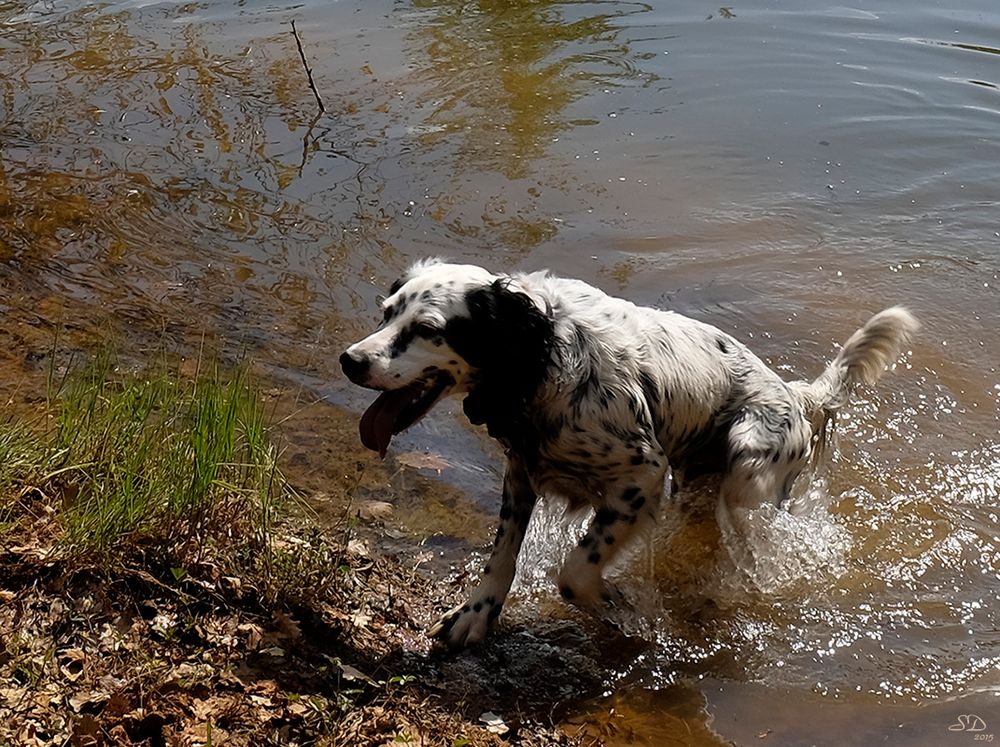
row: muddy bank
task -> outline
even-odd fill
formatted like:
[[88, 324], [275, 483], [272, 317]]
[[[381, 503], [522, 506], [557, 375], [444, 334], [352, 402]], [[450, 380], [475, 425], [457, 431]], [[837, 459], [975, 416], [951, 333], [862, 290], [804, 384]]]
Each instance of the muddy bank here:
[[[503, 742], [530, 745], [575, 743], [555, 723], [547, 707], [553, 694], [563, 698], [579, 694], [597, 681], [563, 666], [500, 675], [494, 671], [496, 651], [455, 670], [456, 663], [429, 654], [417, 620], [426, 618], [430, 591], [421, 576], [388, 560], [372, 558], [364, 548], [330, 548], [340, 576], [332, 594], [305, 605], [285, 608], [261, 605], [251, 594], [196, 572], [182, 580], [156, 577], [140, 568], [120, 574], [41, 563], [27, 545], [5, 550], [0, 578], [0, 634], [5, 642], [0, 655], [0, 742], [22, 745], [74, 744], [227, 745], [276, 744], [380, 745], [397, 743], [491, 745]], [[464, 684], [468, 675], [483, 675], [491, 684], [473, 693]], [[519, 695], [525, 688], [535, 692], [530, 698]]]

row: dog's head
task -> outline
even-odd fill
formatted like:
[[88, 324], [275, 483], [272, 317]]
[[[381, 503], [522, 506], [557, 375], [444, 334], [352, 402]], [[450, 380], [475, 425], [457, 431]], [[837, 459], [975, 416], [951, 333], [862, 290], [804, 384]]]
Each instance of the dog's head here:
[[550, 319], [525, 292], [516, 288], [510, 277], [494, 275], [481, 267], [426, 261], [416, 264], [390, 288], [390, 295], [381, 303], [384, 321], [374, 333], [349, 347], [340, 357], [343, 370], [353, 383], [382, 392], [361, 418], [360, 432], [363, 445], [384, 455], [392, 436], [415, 423], [441, 399], [452, 393], [467, 393], [463, 409], [474, 424], [487, 423], [492, 436], [508, 436], [514, 419], [523, 411], [545, 376], [553, 341], [553, 327]]

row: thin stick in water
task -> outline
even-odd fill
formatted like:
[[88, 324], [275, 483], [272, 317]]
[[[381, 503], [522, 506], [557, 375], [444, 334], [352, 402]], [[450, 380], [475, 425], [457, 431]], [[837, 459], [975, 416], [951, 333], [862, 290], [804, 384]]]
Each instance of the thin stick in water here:
[[325, 112], [325, 106], [318, 91], [314, 81], [312, 71], [308, 64], [299, 35], [296, 28], [294, 19], [291, 23], [292, 32], [296, 42], [299, 54], [301, 60], [307, 76], [309, 85], [313, 93], [318, 105], [321, 114]]

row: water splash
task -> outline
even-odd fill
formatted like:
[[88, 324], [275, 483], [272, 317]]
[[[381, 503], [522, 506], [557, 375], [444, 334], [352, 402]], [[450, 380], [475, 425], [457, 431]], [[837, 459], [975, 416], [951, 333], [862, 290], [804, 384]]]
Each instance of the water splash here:
[[[713, 512], [705, 509], [715, 499], [706, 495], [685, 506], [666, 505], [655, 528], [622, 553], [607, 570], [608, 581], [620, 589], [632, 613], [615, 621], [638, 634], [656, 634], [644, 620], [658, 620], [670, 614], [672, 595], [686, 600], [710, 599], [719, 604], [731, 604], [747, 596], [789, 593], [818, 581], [831, 582], [843, 572], [851, 545], [850, 533], [828, 509], [829, 501], [823, 483], [817, 483], [789, 510], [772, 506], [740, 512], [739, 527], [716, 527]], [[591, 511], [568, 513], [560, 501], [542, 501], [531, 519], [519, 560], [514, 592], [527, 598], [554, 594], [557, 571], [587, 526]]]
[[722, 598], [737, 599], [751, 592], [773, 595], [814, 587], [820, 582], [827, 584], [835, 581], [846, 569], [846, 560], [851, 549], [851, 537], [845, 526], [828, 510], [829, 503], [824, 484], [818, 482], [811, 487], [807, 495], [796, 501], [788, 510], [767, 504], [755, 509], [738, 509], [732, 521], [727, 521], [723, 511], [717, 512], [722, 533], [722, 543], [732, 564], [727, 570], [723, 565], [719, 581], [719, 593]]

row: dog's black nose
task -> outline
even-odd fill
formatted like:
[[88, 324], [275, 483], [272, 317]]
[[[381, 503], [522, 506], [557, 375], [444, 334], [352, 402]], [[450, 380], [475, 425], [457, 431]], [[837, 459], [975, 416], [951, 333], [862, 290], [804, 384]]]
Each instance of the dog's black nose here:
[[354, 359], [348, 352], [344, 352], [340, 357], [339, 361], [346, 376], [351, 380], [356, 382], [364, 378], [370, 366], [369, 359]]

